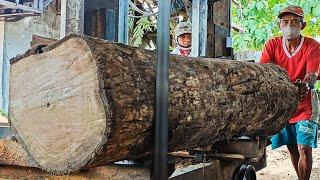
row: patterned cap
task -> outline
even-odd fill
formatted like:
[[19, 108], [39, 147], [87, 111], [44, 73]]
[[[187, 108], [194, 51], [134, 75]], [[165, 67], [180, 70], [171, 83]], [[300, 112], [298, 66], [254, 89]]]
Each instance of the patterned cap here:
[[190, 22], [181, 22], [179, 23], [178, 23], [175, 29], [175, 39], [177, 40], [178, 37], [183, 34], [190, 33], [190, 34], [192, 33], [192, 29], [191, 24]]
[[302, 8], [299, 6], [291, 5], [289, 6], [288, 6], [280, 11], [278, 17], [281, 18], [284, 13], [290, 13], [294, 14], [303, 18], [304, 16], [304, 12]]

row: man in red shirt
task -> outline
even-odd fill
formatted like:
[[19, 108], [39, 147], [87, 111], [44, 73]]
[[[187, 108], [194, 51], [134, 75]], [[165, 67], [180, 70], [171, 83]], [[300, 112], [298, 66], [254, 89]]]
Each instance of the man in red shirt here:
[[317, 137], [318, 125], [312, 120], [312, 116], [311, 98], [309, 88], [312, 88], [318, 76], [318, 72], [320, 59], [320, 44], [313, 39], [305, 37], [300, 34], [300, 31], [304, 29], [306, 25], [303, 19], [304, 17], [304, 13], [302, 8], [298, 6], [289, 6], [280, 11], [279, 16], [279, 27], [283, 33], [283, 37], [276, 37], [268, 41], [265, 45], [260, 61], [260, 63], [274, 63], [287, 70], [289, 76], [292, 82], [298, 85], [300, 92], [301, 100], [295, 114], [289, 121], [286, 127], [279, 133], [272, 137], [272, 148], [274, 149], [283, 145], [287, 145], [294, 168], [300, 180], [305, 180], [309, 179], [312, 167], [312, 148], [317, 148]]

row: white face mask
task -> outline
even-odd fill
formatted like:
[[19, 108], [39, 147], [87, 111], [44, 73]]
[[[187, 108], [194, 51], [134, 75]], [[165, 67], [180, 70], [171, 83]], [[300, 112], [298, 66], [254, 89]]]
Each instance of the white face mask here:
[[301, 28], [288, 26], [286, 27], [281, 28], [282, 34], [283, 32], [283, 36], [286, 40], [290, 40], [299, 36], [300, 34], [300, 29]]

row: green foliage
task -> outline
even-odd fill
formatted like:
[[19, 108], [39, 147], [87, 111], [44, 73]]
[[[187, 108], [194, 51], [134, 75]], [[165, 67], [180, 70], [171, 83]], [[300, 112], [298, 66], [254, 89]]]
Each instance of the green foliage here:
[[134, 46], [140, 46], [142, 43], [143, 36], [148, 32], [152, 32], [155, 27], [155, 24], [151, 21], [150, 21], [148, 17], [141, 17], [136, 23], [136, 24], [133, 29], [133, 34], [131, 39], [131, 43], [130, 44]]
[[[132, 18], [128, 18], [128, 27], [130, 31], [132, 31], [134, 27], [134, 20], [136, 19]], [[129, 15], [134, 15], [134, 11], [130, 8], [129, 9], [129, 13], [128, 11]]]
[[[130, 17], [128, 21], [129, 33], [129, 45], [134, 46], [141, 46], [143, 43], [143, 39], [148, 33], [153, 34], [155, 34], [157, 30], [157, 19], [156, 15], [154, 20], [151, 20], [151, 17], [131, 18]], [[171, 20], [169, 25], [170, 27], [170, 37], [174, 37], [174, 31], [175, 27], [178, 22], [177, 18], [174, 19], [176, 20]], [[174, 38], [172, 38], [172, 43], [170, 43], [169, 48], [170, 51], [173, 50], [174, 45], [175, 47], [175, 42]], [[133, 10], [129, 8], [129, 15], [135, 15]]]
[[319, 92], [320, 92], [320, 81], [318, 79], [314, 85], [314, 89], [318, 90], [316, 91]]
[[8, 118], [8, 113], [4, 112], [1, 108], [0, 111], [0, 115], [1, 115]]
[[232, 20], [235, 24], [239, 25], [246, 30], [243, 32], [233, 32], [233, 45], [235, 50], [262, 50], [264, 44], [270, 37], [282, 35], [278, 27], [278, 20], [277, 16], [280, 10], [288, 5], [298, 5], [304, 8], [305, 16], [305, 20], [307, 23], [307, 27], [303, 31], [303, 35], [311, 37], [316, 37], [320, 36], [320, 5], [319, 1], [299, 0], [266, 0], [262, 1], [258, 0], [239, 0], [240, 6], [233, 5], [232, 10]]
[[[133, 18], [129, 18], [132, 20], [129, 20], [129, 28], [131, 32], [130, 34], [131, 34], [129, 38], [129, 44], [133, 46], [141, 46], [143, 41], [143, 37], [147, 35], [149, 33], [156, 33], [157, 30], [156, 23], [152, 22], [148, 17], [145, 17], [141, 18], [134, 24]], [[170, 35], [171, 37], [174, 37], [174, 29], [177, 23], [173, 22], [170, 22], [169, 27], [170, 25]], [[170, 51], [173, 50], [173, 46], [175, 46], [175, 43], [174, 38], [173, 38], [172, 44], [172, 46], [170, 42], [169, 49]]]

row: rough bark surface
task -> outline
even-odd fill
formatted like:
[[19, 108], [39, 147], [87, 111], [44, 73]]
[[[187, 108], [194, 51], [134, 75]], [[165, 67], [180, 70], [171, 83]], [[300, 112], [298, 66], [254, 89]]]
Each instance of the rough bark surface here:
[[[61, 174], [124, 159], [138, 159], [152, 154], [153, 138], [153, 123], [155, 112], [155, 76], [156, 56], [155, 52], [132, 47], [83, 36], [72, 35], [46, 48], [44, 53], [36, 54], [31, 50], [24, 55], [12, 60], [10, 83], [10, 118], [12, 127], [19, 141], [38, 166], [52, 173]], [[170, 56], [169, 99], [169, 151], [173, 151], [208, 146], [218, 141], [240, 135], [269, 136], [279, 131], [293, 114], [299, 101], [298, 90], [289, 80], [285, 71], [274, 65], [264, 65], [215, 59], [195, 58], [189, 58], [177, 56]]]

